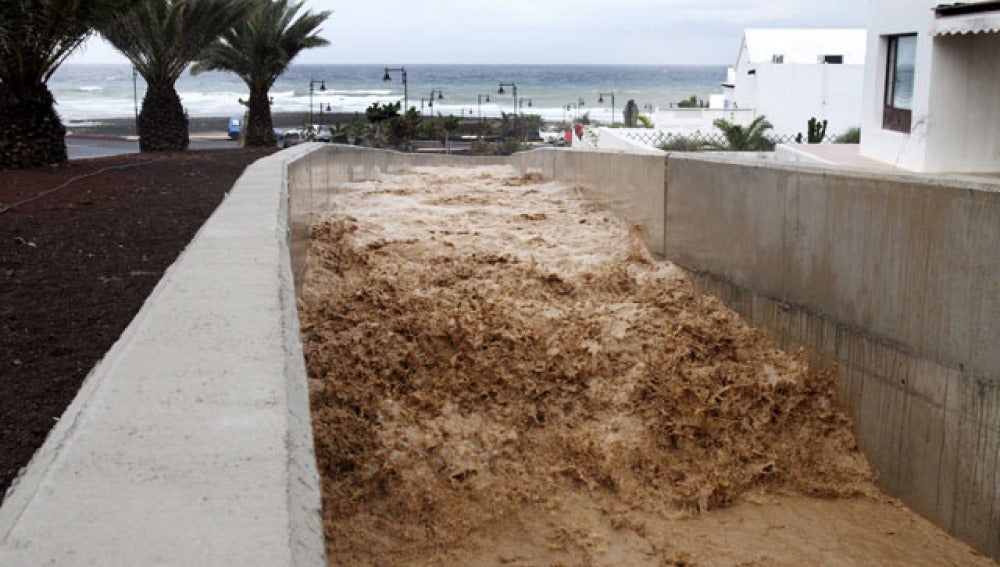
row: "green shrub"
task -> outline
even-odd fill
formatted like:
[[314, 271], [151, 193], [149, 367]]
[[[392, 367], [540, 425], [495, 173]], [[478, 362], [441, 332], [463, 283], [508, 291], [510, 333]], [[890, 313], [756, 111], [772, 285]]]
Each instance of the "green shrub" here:
[[843, 144], [859, 144], [861, 135], [860, 128], [854, 127], [849, 129], [843, 134], [835, 138], [834, 143]]
[[671, 136], [658, 145], [658, 148], [664, 151], [690, 152], [703, 151], [708, 148], [705, 141], [697, 137]]

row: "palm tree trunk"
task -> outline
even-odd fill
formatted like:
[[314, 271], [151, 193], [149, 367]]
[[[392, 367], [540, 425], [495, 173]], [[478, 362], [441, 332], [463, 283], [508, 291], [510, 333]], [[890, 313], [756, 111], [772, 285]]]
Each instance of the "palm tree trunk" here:
[[274, 146], [276, 142], [273, 131], [273, 123], [267, 89], [258, 90], [252, 88], [248, 103], [248, 117], [246, 127], [247, 131], [246, 146]]
[[0, 82], [0, 169], [20, 169], [65, 162], [67, 158], [65, 139], [65, 128], [54, 108], [54, 98], [44, 83], [34, 85], [25, 92], [14, 92], [9, 85]]
[[186, 150], [189, 144], [188, 120], [172, 82], [151, 81], [147, 79], [148, 88], [140, 111], [138, 128], [140, 139], [140, 150], [144, 152], [149, 151], [171, 151]]

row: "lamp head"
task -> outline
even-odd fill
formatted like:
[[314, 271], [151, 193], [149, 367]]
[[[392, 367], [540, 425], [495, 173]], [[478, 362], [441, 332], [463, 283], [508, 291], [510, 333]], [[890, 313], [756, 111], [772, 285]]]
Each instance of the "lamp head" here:
[[499, 90], [498, 89], [498, 94], [502, 95], [505, 94], [505, 90], [503, 85], [501, 83]]
[[389, 73], [388, 68], [386, 68], [384, 73], [383, 82], [387, 83], [392, 81], [392, 79]]
[[320, 88], [318, 89], [322, 92], [326, 92], [325, 81], [321, 81]]
[[438, 100], [443, 100], [443, 92], [439, 90], [438, 93]]
[[600, 95], [598, 101], [599, 103], [603, 103], [604, 102], [603, 95]]

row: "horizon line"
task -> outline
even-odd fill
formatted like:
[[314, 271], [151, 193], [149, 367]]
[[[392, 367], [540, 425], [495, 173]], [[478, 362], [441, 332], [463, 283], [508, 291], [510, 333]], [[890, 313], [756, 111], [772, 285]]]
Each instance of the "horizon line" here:
[[[657, 66], [732, 66], [731, 63], [446, 63], [408, 62], [402, 65], [423, 66], [523, 66], [529, 67], [534, 66], [607, 66], [630, 67]], [[348, 65], [366, 65], [377, 66], [395, 65], [399, 63], [371, 62], [355, 62], [349, 63], [340, 62], [336, 63], [292, 63], [288, 66], [325, 66]], [[132, 65], [127, 61], [108, 61], [106, 62], [66, 62], [61, 65], [83, 66], [88, 65]]]

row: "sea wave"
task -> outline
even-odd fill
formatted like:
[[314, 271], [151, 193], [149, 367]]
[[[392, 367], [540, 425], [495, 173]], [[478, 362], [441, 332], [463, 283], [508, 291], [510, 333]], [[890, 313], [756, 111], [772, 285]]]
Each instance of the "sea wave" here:
[[[688, 66], [546, 66], [516, 65], [485, 67], [456, 65], [414, 66], [409, 69], [409, 105], [421, 111], [421, 100], [432, 88], [444, 91], [445, 100], [436, 100], [432, 111], [424, 99], [423, 113], [472, 116], [494, 117], [515, 111], [513, 96], [496, 96], [498, 77], [517, 82], [519, 96], [533, 101], [534, 107], [524, 107], [521, 112], [541, 115], [547, 120], [557, 121], [590, 113], [591, 119], [607, 122], [611, 117], [610, 100], [598, 104], [599, 92], [617, 93], [614, 115], [620, 121], [626, 102], [633, 98], [642, 109], [648, 104], [665, 106], [694, 94], [706, 99], [725, 76], [725, 66], [692, 67]], [[370, 104], [396, 102], [402, 100], [403, 86], [399, 81], [389, 85], [382, 83], [383, 67], [374, 65], [331, 65], [327, 66], [294, 66], [278, 80], [271, 92], [273, 112], [309, 114], [311, 97], [315, 115], [321, 110], [342, 113], [363, 113]], [[79, 120], [132, 117], [134, 104], [142, 104], [146, 83], [139, 77], [134, 88], [131, 65], [83, 66], [65, 65], [49, 83], [63, 120]], [[208, 73], [196, 76], [184, 75], [176, 86], [187, 113], [193, 117], [224, 116], [242, 114], [246, 108], [238, 102], [249, 98], [244, 84], [232, 74]], [[325, 78], [326, 90], [309, 93], [308, 84], [311, 77]], [[493, 95], [491, 103], [477, 104], [484, 92]], [[584, 98], [589, 104], [577, 110], [575, 102]]]
[[329, 89], [325, 93], [341, 95], [360, 95], [387, 96], [393, 94], [394, 91], [386, 89], [372, 90], [374, 89], [345, 90]]

